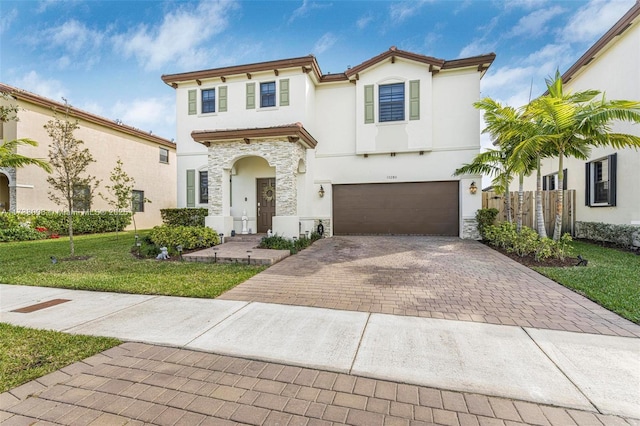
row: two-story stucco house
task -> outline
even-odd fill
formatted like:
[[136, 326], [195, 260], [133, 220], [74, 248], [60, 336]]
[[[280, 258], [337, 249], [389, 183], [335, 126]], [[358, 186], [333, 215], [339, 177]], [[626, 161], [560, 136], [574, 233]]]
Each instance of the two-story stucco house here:
[[207, 225], [226, 235], [243, 232], [243, 216], [247, 222], [246, 231], [252, 233], [274, 232], [289, 238], [317, 230], [321, 222], [326, 234], [425, 234], [476, 237], [474, 213], [481, 207], [481, 196], [474, 191], [480, 176], [453, 177], [453, 171], [463, 163], [470, 162], [480, 149], [479, 114], [472, 105], [480, 97], [480, 80], [495, 58], [494, 54], [455, 60], [443, 60], [393, 48], [340, 74], [322, 74], [315, 57], [311, 56], [161, 76], [163, 81], [175, 89], [177, 106], [178, 207], [209, 207]]
[[[597, 147], [592, 149], [590, 157], [587, 161], [570, 158], [564, 160], [566, 189], [576, 189], [576, 197], [575, 220], [582, 222], [598, 222], [628, 225], [640, 225], [640, 151], [632, 148], [618, 149], [611, 147]], [[593, 89], [603, 92], [607, 99], [624, 99], [640, 101], [640, 2], [636, 2], [629, 11], [562, 75], [565, 91], [575, 92]], [[558, 159], [550, 159], [543, 162], [541, 170], [544, 177], [545, 189], [550, 190], [557, 189]], [[640, 125], [625, 122], [613, 124], [612, 131], [632, 134], [640, 136]], [[525, 183], [527, 189], [535, 190], [535, 177], [531, 176]]]
[[[88, 168], [88, 172], [102, 181], [96, 190], [90, 204], [79, 200], [77, 210], [109, 210], [113, 208], [98, 193], [108, 194], [105, 188], [118, 159], [122, 159], [124, 171], [135, 180], [134, 197], [138, 201], [134, 207], [137, 211], [135, 217], [137, 228], [143, 229], [162, 224], [160, 209], [175, 208], [176, 192], [176, 169], [175, 144], [168, 140], [112, 120], [101, 117], [70, 106], [69, 119], [78, 121], [79, 127], [74, 133], [75, 137], [84, 142], [83, 148], [88, 148], [95, 160]], [[39, 142], [38, 147], [20, 146], [18, 153], [29, 157], [47, 160], [51, 140], [44, 126], [57, 115], [64, 120], [65, 105], [27, 91], [0, 83], [0, 91], [10, 95], [10, 99], [0, 101], [20, 107], [18, 120], [0, 124], [0, 138], [6, 140], [28, 138]], [[49, 210], [56, 211], [65, 209], [50, 200], [48, 194], [51, 189], [47, 181], [48, 173], [34, 165], [17, 169], [0, 167], [0, 211], [16, 212]], [[152, 203], [144, 203], [146, 198]]]

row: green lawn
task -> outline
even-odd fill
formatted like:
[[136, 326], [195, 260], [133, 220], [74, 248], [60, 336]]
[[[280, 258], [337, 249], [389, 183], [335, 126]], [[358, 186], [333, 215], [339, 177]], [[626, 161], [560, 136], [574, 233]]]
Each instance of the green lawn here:
[[78, 361], [120, 344], [117, 339], [110, 338], [73, 335], [53, 331], [37, 330], [0, 323], [0, 393], [1, 393]]
[[563, 285], [576, 291], [612, 311], [640, 325], [640, 256], [634, 254], [574, 240], [574, 253], [588, 260], [588, 266], [563, 268], [538, 267], [534, 268], [538, 272]]
[[[141, 294], [150, 294], [208, 298], [214, 298], [265, 269], [264, 267], [233, 264], [222, 264], [145, 260], [139, 260], [130, 254], [130, 249], [134, 242], [134, 232], [120, 232], [116, 237], [116, 233], [78, 236], [74, 238], [76, 256], [91, 256], [86, 260], [67, 261], [62, 259], [69, 257], [69, 240], [65, 238], [26, 242], [0, 243], [0, 283]], [[61, 260], [56, 264], [51, 264], [51, 255]]]

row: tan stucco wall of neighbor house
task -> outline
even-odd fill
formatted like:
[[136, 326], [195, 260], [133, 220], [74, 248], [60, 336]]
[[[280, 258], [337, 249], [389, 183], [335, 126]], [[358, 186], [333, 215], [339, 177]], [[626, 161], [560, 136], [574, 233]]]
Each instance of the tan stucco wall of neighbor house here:
[[[575, 215], [576, 221], [587, 222], [600, 222], [613, 224], [640, 225], [640, 151], [632, 148], [618, 149], [612, 147], [592, 148], [590, 158], [585, 161], [572, 158], [565, 159], [564, 166], [567, 170], [567, 189], [576, 189], [576, 206]], [[563, 76], [565, 91], [575, 92], [594, 89], [601, 91], [608, 100], [621, 99], [640, 101], [640, 3], [636, 3], [632, 9], [575, 64]], [[585, 183], [585, 163], [604, 158], [617, 153], [617, 166], [616, 205], [592, 207], [585, 205], [586, 190]], [[612, 131], [632, 134], [640, 137], [640, 124], [627, 123], [614, 123]], [[543, 162], [541, 170], [543, 176], [558, 172], [558, 159], [551, 159]], [[535, 176], [530, 176], [526, 182], [526, 190], [535, 190]], [[619, 35], [620, 28], [627, 28]]]
[[[119, 158], [123, 163], [123, 170], [135, 180], [135, 190], [144, 191], [144, 196], [152, 202], [144, 204], [144, 211], [135, 213], [135, 220], [138, 229], [147, 229], [162, 223], [160, 209], [176, 207], [176, 158], [175, 145], [167, 140], [120, 124], [106, 125], [101, 117], [94, 121], [92, 115], [85, 113], [76, 114], [75, 109], [71, 111], [70, 120], [78, 120], [79, 128], [73, 133], [76, 138], [83, 141], [96, 161], [89, 165], [88, 174], [97, 177], [101, 182], [94, 192], [91, 208], [93, 211], [114, 209], [97, 193], [102, 193], [108, 197], [106, 186], [111, 185], [109, 178]], [[39, 142], [38, 147], [24, 146], [19, 147], [19, 153], [31, 157], [47, 160], [51, 142], [44, 125], [55, 117], [52, 106], [56, 107], [58, 117], [64, 120], [64, 106], [43, 98], [38, 99], [45, 105], [32, 103], [22, 98], [20, 91], [15, 91], [15, 101], [22, 109], [19, 113], [19, 121], [14, 124], [15, 130], [12, 135], [4, 135], [14, 138], [30, 138]], [[49, 199], [50, 186], [46, 181], [48, 174], [40, 168], [31, 165], [16, 170], [16, 211], [65, 210], [64, 206], [57, 205]], [[160, 148], [168, 150], [168, 163], [160, 163]], [[129, 132], [123, 132], [120, 128], [126, 128]], [[36, 96], [28, 93], [29, 98]]]

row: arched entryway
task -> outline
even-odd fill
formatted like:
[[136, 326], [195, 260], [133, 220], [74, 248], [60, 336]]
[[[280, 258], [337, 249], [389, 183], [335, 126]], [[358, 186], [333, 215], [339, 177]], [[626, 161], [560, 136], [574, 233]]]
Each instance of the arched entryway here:
[[236, 160], [231, 169], [230, 178], [230, 209], [234, 222], [234, 227], [236, 231], [243, 229], [242, 222], [243, 215], [247, 217], [247, 233], [265, 233], [273, 228], [273, 218], [276, 214], [276, 168], [270, 165], [266, 159], [258, 156], [247, 156]]

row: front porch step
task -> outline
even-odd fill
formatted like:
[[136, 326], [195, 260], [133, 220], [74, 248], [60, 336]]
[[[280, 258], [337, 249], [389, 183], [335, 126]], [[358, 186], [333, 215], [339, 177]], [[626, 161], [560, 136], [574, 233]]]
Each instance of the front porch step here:
[[225, 243], [232, 242], [247, 242], [256, 243], [256, 246], [260, 242], [263, 237], [266, 237], [266, 234], [237, 234], [234, 236], [224, 236]]

